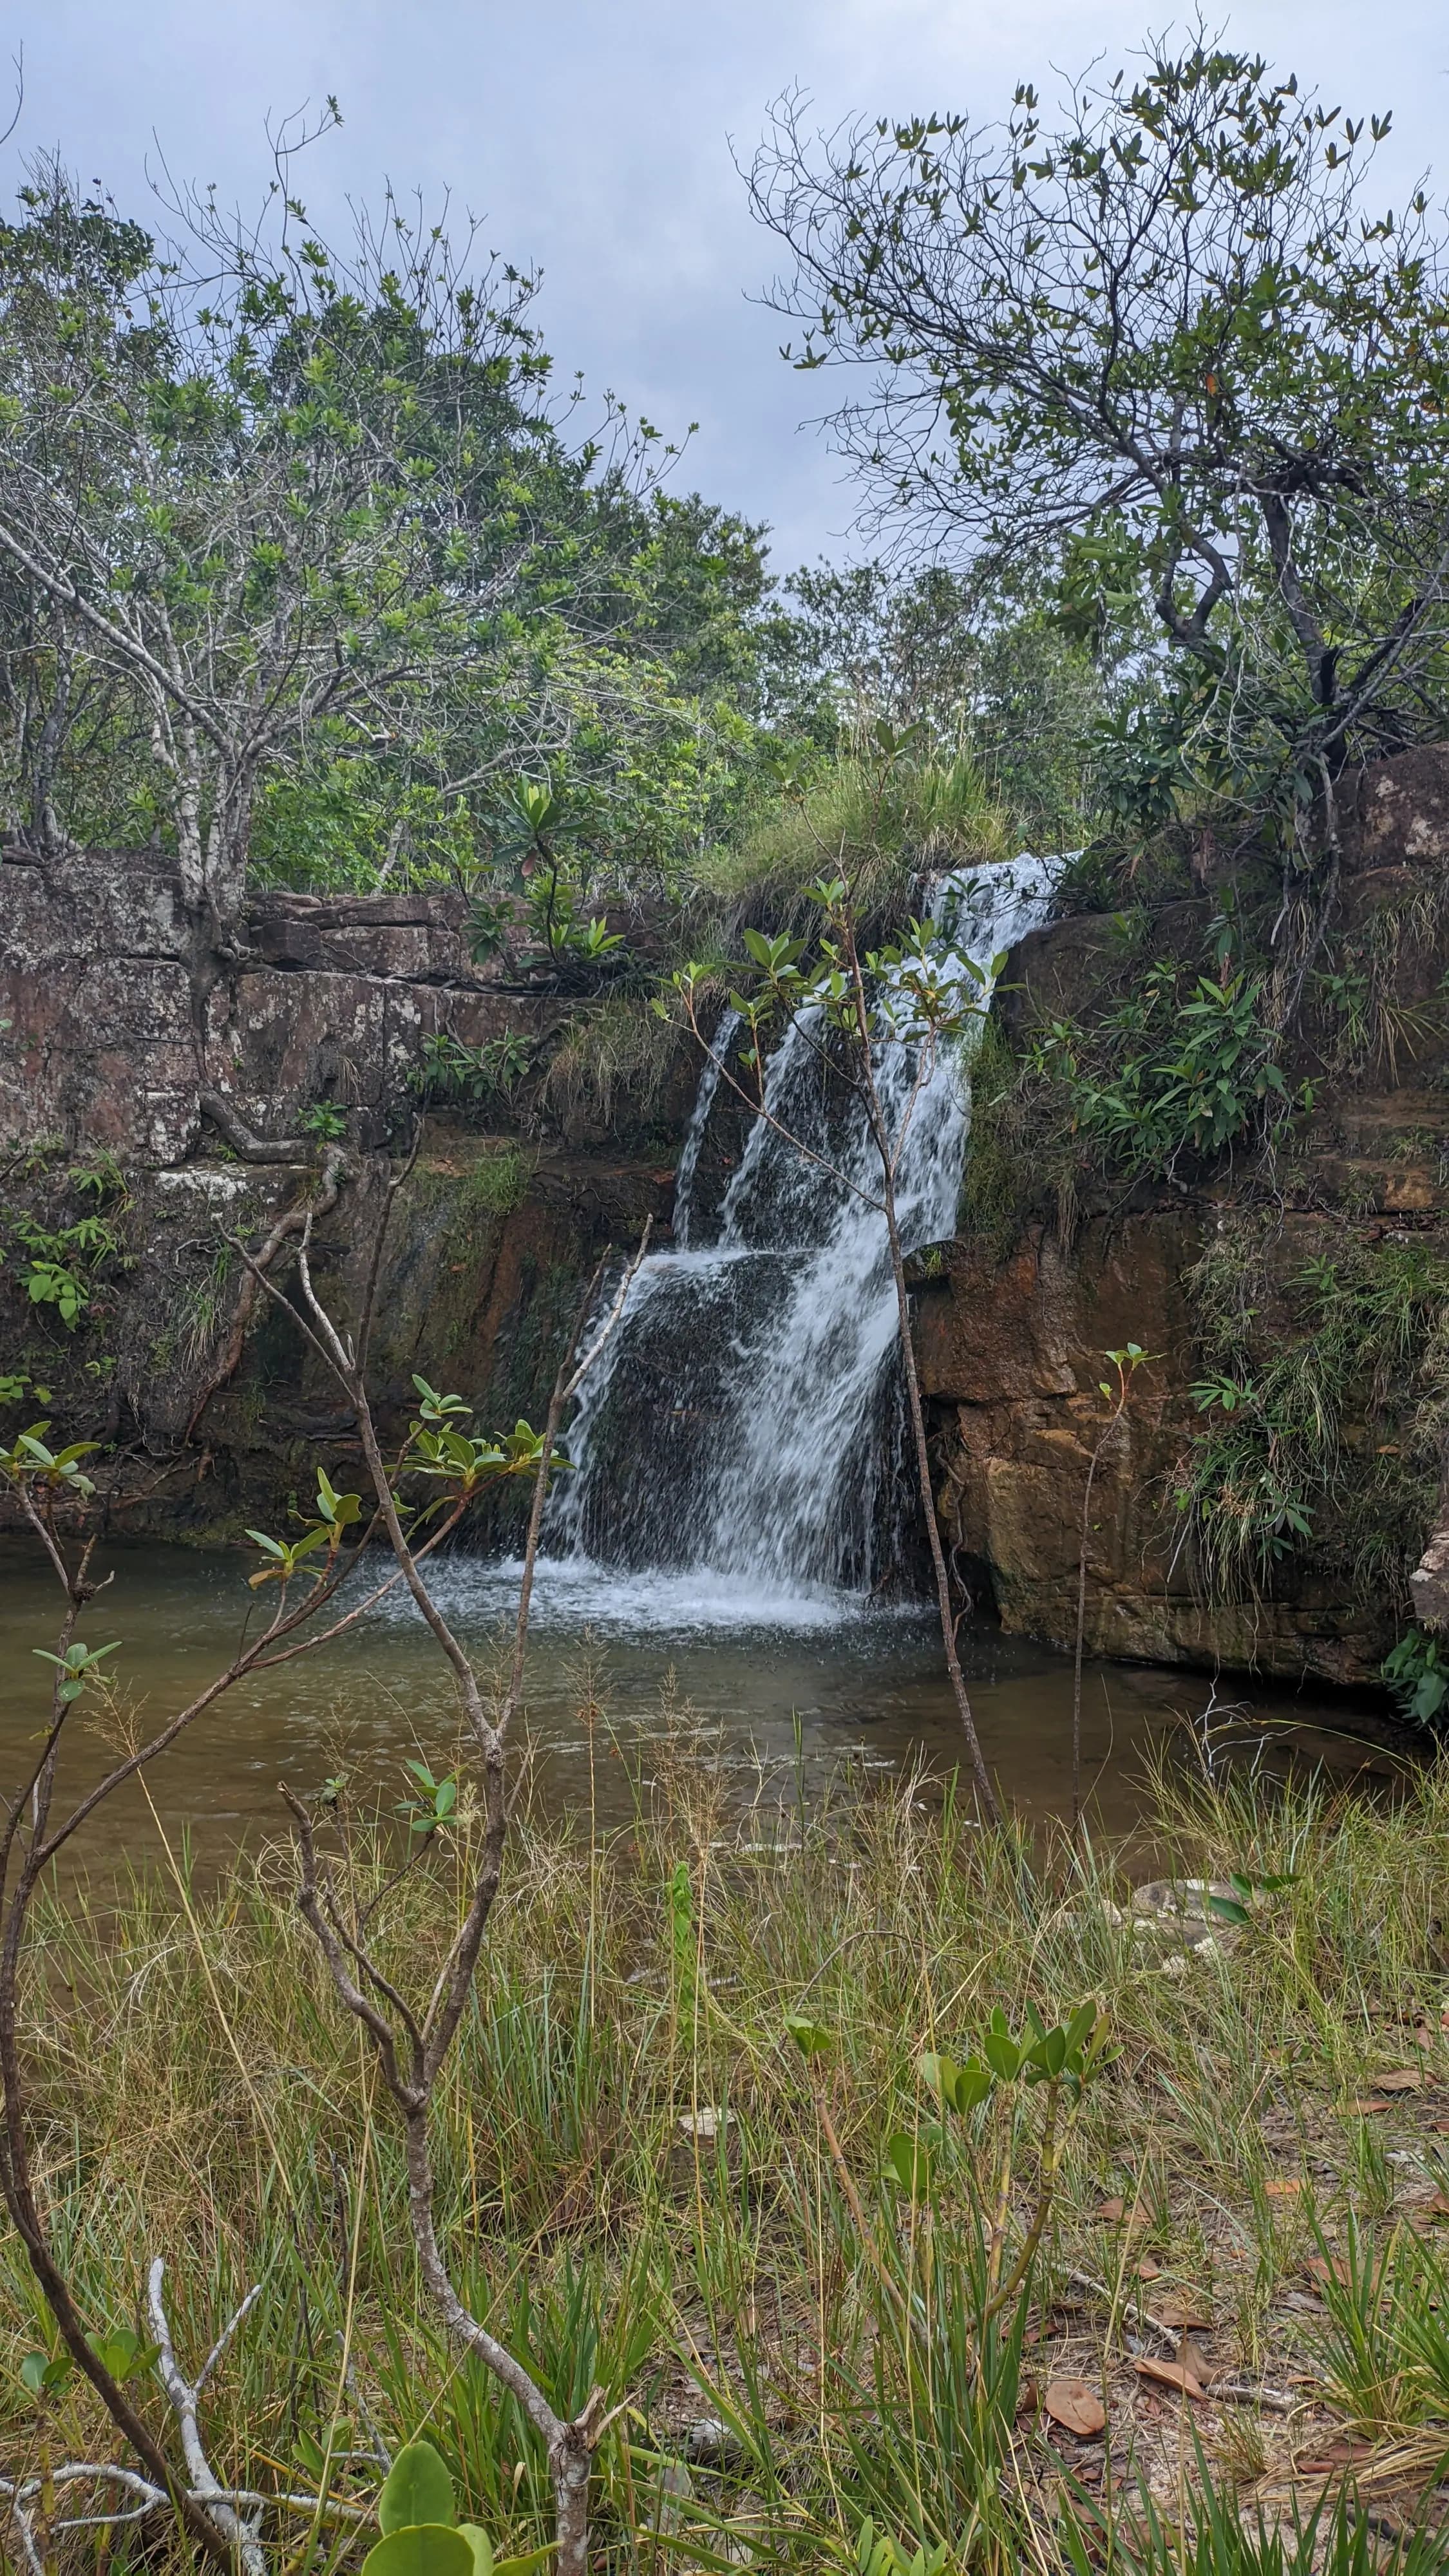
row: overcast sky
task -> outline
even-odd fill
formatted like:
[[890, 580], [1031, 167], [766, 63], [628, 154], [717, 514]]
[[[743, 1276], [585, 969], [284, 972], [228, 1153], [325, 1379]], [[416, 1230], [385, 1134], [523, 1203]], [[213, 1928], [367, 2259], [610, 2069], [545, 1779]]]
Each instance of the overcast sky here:
[[[970, 0], [543, 0], [53, 0], [0, 0], [0, 24], [25, 61], [23, 124], [6, 151], [13, 180], [21, 153], [55, 145], [83, 180], [103, 180], [128, 212], [143, 213], [153, 134], [177, 176], [218, 182], [226, 197], [255, 202], [266, 175], [264, 120], [337, 92], [346, 124], [309, 157], [303, 192], [325, 218], [348, 193], [374, 193], [382, 177], [441, 190], [484, 218], [489, 245], [546, 275], [538, 314], [561, 373], [579, 368], [673, 435], [699, 420], [686, 477], [713, 498], [772, 522], [778, 568], [821, 552], [850, 556], [851, 492], [807, 419], [822, 379], [796, 377], [775, 354], [782, 328], [752, 300], [771, 268], [770, 242], [751, 223], [729, 147], [748, 157], [770, 99], [793, 82], [809, 91], [822, 124], [850, 115], [955, 108], [977, 120], [1003, 111], [1020, 77], [1050, 93], [1053, 67], [1076, 72], [1099, 52], [1115, 67], [1166, 14], [1146, 0], [1020, 0], [1012, 8]], [[1393, 108], [1396, 135], [1381, 174], [1392, 192], [1435, 161], [1449, 183], [1449, 15], [1439, 0], [1270, 0], [1227, 19], [1233, 38], [1327, 88], [1351, 110]]]

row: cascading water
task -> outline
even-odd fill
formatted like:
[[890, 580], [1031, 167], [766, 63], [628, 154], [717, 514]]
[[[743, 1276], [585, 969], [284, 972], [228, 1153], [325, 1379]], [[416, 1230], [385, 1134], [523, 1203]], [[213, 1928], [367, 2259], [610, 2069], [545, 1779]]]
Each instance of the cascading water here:
[[[859, 1103], [830, 1082], [808, 1021], [793, 1023], [765, 1070], [767, 1119], [757, 1119], [714, 1221], [696, 1202], [700, 1153], [721, 1075], [707, 1062], [678, 1173], [674, 1245], [643, 1263], [622, 1319], [586, 1388], [567, 1443], [576, 1465], [551, 1502], [541, 1600], [662, 1625], [815, 1623], [871, 1596], [891, 1568], [901, 1448], [898, 1312], [879, 1194], [879, 1158]], [[901, 1237], [908, 1252], [953, 1232], [969, 1123], [969, 1040], [941, 1050], [914, 1104], [895, 1182]], [[1043, 916], [1055, 867], [1025, 858], [938, 885], [933, 901], [958, 953], [987, 964]], [[910, 1044], [883, 1038], [875, 1054], [877, 1087], [893, 1131], [904, 1113], [918, 1066]], [[722, 1025], [714, 1053], [724, 1055], [735, 1031]], [[821, 1156], [809, 1161], [779, 1128]]]

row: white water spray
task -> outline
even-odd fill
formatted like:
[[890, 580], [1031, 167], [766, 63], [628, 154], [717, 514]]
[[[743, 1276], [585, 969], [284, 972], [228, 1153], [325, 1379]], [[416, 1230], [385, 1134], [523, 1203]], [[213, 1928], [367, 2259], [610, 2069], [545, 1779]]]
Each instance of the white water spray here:
[[[897, 1309], [874, 1144], [860, 1104], [834, 1098], [808, 1023], [793, 1023], [766, 1068], [766, 1107], [782, 1128], [816, 1150], [842, 1177], [807, 1159], [765, 1119], [756, 1119], [713, 1226], [697, 1199], [699, 1157], [722, 1076], [707, 1062], [679, 1167], [674, 1245], [643, 1263], [621, 1323], [584, 1392], [567, 1444], [576, 1468], [556, 1486], [547, 1531], [550, 1554], [539, 1567], [540, 1605], [627, 1626], [813, 1625], [866, 1605], [893, 1569], [898, 1524], [911, 1484], [904, 1473]], [[969, 1127], [969, 1038], [940, 1051], [914, 1102], [895, 1184], [901, 1239], [908, 1252], [953, 1234]], [[1025, 858], [943, 882], [935, 893], [957, 951], [986, 965], [1044, 917], [1055, 864]], [[881, 1102], [893, 1131], [906, 1111], [917, 1069], [912, 1046], [883, 1038], [874, 1058]], [[722, 1024], [714, 1054], [725, 1054], [735, 1030]]]

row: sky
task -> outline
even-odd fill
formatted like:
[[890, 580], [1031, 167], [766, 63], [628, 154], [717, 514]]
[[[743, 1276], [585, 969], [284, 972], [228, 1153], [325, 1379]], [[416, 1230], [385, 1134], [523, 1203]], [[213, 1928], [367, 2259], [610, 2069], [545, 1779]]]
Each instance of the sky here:
[[[312, 150], [299, 185], [324, 225], [387, 178], [477, 214], [488, 246], [545, 277], [536, 312], [561, 377], [578, 370], [676, 438], [697, 420], [682, 483], [771, 526], [774, 564], [859, 556], [852, 490], [812, 421], [822, 378], [795, 375], [777, 355], [785, 327], [758, 302], [773, 266], [771, 241], [752, 222], [734, 156], [749, 159], [772, 98], [798, 84], [824, 127], [853, 116], [955, 109], [977, 122], [1004, 112], [1023, 77], [1050, 96], [1056, 73], [1077, 73], [1100, 54], [1109, 72], [1173, 20], [1146, 0], [1020, 0], [1012, 7], [963, 0], [502, 0], [81, 0], [0, 0], [1, 51], [23, 56], [24, 104], [0, 180], [8, 195], [25, 154], [55, 147], [83, 181], [101, 180], [128, 214], [149, 211], [147, 172], [162, 153], [175, 177], [216, 183], [226, 200], [255, 205], [269, 174], [265, 123], [336, 93], [345, 124]], [[1396, 125], [1379, 173], [1390, 201], [1437, 160], [1449, 193], [1449, 11], [1437, 0], [1264, 0], [1211, 21], [1356, 112], [1392, 108]]]

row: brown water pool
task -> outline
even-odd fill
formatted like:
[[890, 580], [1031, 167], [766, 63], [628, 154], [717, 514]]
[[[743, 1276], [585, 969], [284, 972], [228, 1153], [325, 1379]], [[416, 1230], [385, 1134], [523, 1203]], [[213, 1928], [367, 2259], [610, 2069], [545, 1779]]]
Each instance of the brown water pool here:
[[[788, 1598], [743, 1603], [694, 1580], [615, 1579], [563, 1564], [543, 1567], [529, 1654], [526, 1747], [538, 1794], [550, 1808], [589, 1807], [606, 1823], [630, 1812], [630, 1772], [667, 1744], [724, 1769], [742, 1799], [812, 1796], [845, 1761], [879, 1773], [952, 1768], [962, 1756], [958, 1724], [929, 1614]], [[151, 1801], [132, 1787], [91, 1827], [82, 1857], [93, 1867], [187, 1837], [203, 1869], [240, 1837], [283, 1827], [278, 1781], [308, 1793], [341, 1767], [364, 1790], [401, 1791], [406, 1756], [448, 1762], [457, 1727], [451, 1682], [434, 1643], [409, 1605], [373, 1615], [330, 1648], [239, 1684], [149, 1774]], [[103, 1560], [115, 1579], [93, 1606], [81, 1631], [90, 1644], [121, 1640], [112, 1664], [151, 1729], [227, 1660], [254, 1600], [244, 1581], [255, 1557], [118, 1543]], [[1006, 1797], [1034, 1821], [1066, 1813], [1070, 1795], [1071, 1660], [983, 1626], [962, 1637], [963, 1659], [985, 1753]], [[1084, 1747], [1094, 1818], [1109, 1832], [1129, 1830], [1142, 1816], [1150, 1758], [1167, 1742], [1192, 1759], [1192, 1731], [1210, 1702], [1208, 1678], [1172, 1668], [1090, 1663], [1084, 1679]], [[25, 1776], [49, 1703], [49, 1669], [32, 1650], [54, 1644], [59, 1594], [35, 1551], [17, 1540], [0, 1551], [0, 1787], [8, 1796]], [[1389, 1773], [1388, 1732], [1369, 1713], [1309, 1689], [1299, 1694], [1235, 1681], [1218, 1687], [1217, 1709], [1231, 1702], [1237, 1758], [1320, 1760], [1339, 1773]], [[514, 1570], [456, 1558], [440, 1574], [445, 1603], [470, 1649], [497, 1654], [514, 1596]], [[76, 1789], [98, 1775], [107, 1755], [84, 1699], [68, 1732], [64, 1781]]]

